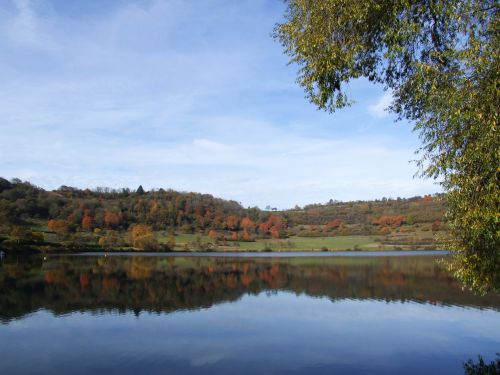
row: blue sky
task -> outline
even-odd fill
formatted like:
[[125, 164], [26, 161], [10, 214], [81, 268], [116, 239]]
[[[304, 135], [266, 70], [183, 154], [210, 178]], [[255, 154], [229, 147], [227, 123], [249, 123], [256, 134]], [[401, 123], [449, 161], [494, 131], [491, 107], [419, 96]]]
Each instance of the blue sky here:
[[3, 0], [0, 6], [0, 177], [25, 179], [45, 188], [56, 188], [63, 184], [80, 187], [125, 187], [166, 188], [207, 193], [241, 202], [245, 206], [273, 206], [285, 208], [333, 199], [351, 200], [420, 195], [441, 190], [433, 181], [415, 178], [414, 152], [421, 144], [408, 123], [394, 123], [394, 117], [384, 111], [391, 98], [382, 88], [362, 80], [351, 83], [350, 90], [357, 104], [332, 115], [319, 111], [304, 98], [304, 91], [295, 83], [297, 67], [289, 66], [280, 46], [270, 36], [275, 23], [282, 19], [285, 4], [280, 0], [126, 0], [108, 1], [66, 0]]

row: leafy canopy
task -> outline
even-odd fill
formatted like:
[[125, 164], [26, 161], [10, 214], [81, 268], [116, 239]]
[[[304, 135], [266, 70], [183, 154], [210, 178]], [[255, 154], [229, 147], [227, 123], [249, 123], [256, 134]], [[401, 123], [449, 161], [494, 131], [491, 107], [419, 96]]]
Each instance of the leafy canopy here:
[[393, 93], [392, 112], [413, 122], [423, 144], [420, 150], [419, 175], [439, 179], [447, 192], [448, 218], [453, 234], [445, 242], [454, 252], [454, 260], [450, 266], [465, 285], [479, 291], [500, 290], [500, 268], [499, 264], [500, 238], [499, 190], [500, 182], [500, 133], [498, 129], [499, 85], [499, 6], [496, 0], [369, 0], [360, 1], [340, 0], [286, 0], [287, 6], [284, 22], [275, 27], [274, 36], [283, 46], [291, 62], [299, 66], [298, 83], [303, 86], [310, 101], [320, 108], [332, 112], [353, 103], [347, 92], [347, 84], [350, 80], [362, 77], [382, 85]]

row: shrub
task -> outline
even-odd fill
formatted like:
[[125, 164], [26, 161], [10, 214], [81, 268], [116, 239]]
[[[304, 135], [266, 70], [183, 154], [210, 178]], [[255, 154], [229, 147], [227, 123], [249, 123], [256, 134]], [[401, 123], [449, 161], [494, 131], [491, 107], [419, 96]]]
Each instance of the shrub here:
[[150, 226], [142, 224], [137, 224], [130, 227], [130, 241], [132, 246], [141, 250], [154, 251], [158, 251], [158, 242], [155, 235], [152, 230]]

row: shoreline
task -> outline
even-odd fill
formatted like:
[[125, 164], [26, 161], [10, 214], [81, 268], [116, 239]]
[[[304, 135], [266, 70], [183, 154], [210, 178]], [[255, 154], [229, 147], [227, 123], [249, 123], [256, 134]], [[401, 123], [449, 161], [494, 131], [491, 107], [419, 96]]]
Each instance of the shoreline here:
[[0, 247], [0, 251], [4, 256], [9, 255], [72, 255], [79, 255], [83, 254], [88, 255], [94, 254], [98, 255], [102, 254], [113, 255], [128, 255], [143, 254], [174, 255], [187, 256], [201, 254], [213, 255], [238, 254], [305, 254], [303, 253], [319, 255], [323, 253], [326, 257], [330, 254], [349, 253], [347, 254], [388, 253], [400, 254], [405, 253], [421, 253], [425, 254], [438, 253], [445, 253], [449, 255], [450, 251], [442, 249], [384, 249], [376, 250], [370, 249], [366, 250], [360, 249], [334, 249], [325, 251], [320, 249], [294, 249], [293, 251], [287, 250], [236, 250], [232, 249], [224, 250], [185, 250], [163, 251], [148, 251], [131, 248], [114, 249], [94, 248], [67, 248], [56, 246], [50, 249], [43, 249], [33, 246], [25, 246], [27, 247], [9, 248]]
[[321, 251], [312, 251], [270, 251], [266, 252], [262, 251], [242, 251], [238, 252], [230, 251], [211, 251], [213, 252], [199, 251], [153, 252], [141, 251], [95, 251], [61, 252], [29, 253], [20, 252], [4, 254], [7, 255], [32, 255], [55, 256], [78, 256], [85, 257], [89, 256], [108, 257], [133, 256], [156, 257], [239, 257], [243, 258], [248, 257], [278, 257], [282, 258], [293, 257], [347, 257], [352, 256], [356, 257], [401, 256], [438, 256], [440, 255], [447, 256], [452, 253], [447, 250], [378, 250], [356, 251], [351, 250]]

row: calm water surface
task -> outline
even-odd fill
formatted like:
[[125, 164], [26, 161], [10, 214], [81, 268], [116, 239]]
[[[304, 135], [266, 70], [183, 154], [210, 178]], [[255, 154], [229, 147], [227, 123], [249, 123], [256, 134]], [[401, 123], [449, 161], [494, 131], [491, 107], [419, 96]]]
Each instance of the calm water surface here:
[[212, 373], [216, 374], [277, 373], [385, 373], [461, 373], [464, 362], [480, 354], [491, 362], [500, 350], [500, 297], [492, 295], [481, 297], [462, 291], [459, 286], [437, 263], [439, 255], [413, 256], [354, 256], [240, 257], [226, 256], [105, 256], [101, 255], [4, 258], [0, 263], [0, 374], [31, 373], [70, 374], [103, 373]]

